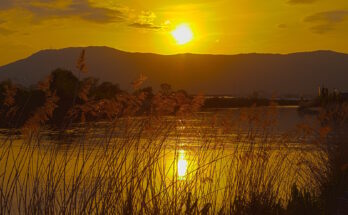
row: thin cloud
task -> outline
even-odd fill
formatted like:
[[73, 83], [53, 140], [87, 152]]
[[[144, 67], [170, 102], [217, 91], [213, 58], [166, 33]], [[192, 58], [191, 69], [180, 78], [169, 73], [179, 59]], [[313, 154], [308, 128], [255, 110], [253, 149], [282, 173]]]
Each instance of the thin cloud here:
[[6, 10], [10, 8], [14, 5], [15, 0], [1, 0], [0, 5], [0, 11], [2, 10]]
[[316, 2], [319, 0], [289, 0], [288, 3], [291, 4], [295, 5], [302, 4], [311, 4]]
[[133, 23], [128, 25], [131, 27], [137, 28], [150, 29], [159, 29], [163, 28], [161, 26], [157, 26], [152, 24], [148, 24], [144, 23], [146, 24], [140, 23]]
[[0, 35], [6, 36], [11, 34], [15, 33], [15, 31], [9, 30], [10, 29], [0, 27]]
[[163, 27], [155, 24], [155, 19], [157, 18], [156, 14], [150, 11], [142, 11], [135, 19], [131, 24], [129, 24], [130, 27], [148, 29], [160, 29]]
[[21, 9], [30, 12], [32, 15], [32, 21], [35, 22], [41, 22], [41, 21], [53, 18], [57, 19], [60, 18], [68, 18], [75, 17], [80, 18], [87, 21], [100, 23], [104, 23], [121, 22], [126, 20], [126, 15], [121, 9], [109, 8], [104, 7], [96, 6], [88, 0], [72, 0], [63, 7], [59, 7], [54, 5], [59, 1], [55, 0], [41, 0], [37, 1], [31, 0], [27, 0], [23, 1], [19, 0], [1, 0], [0, 5], [0, 10]]
[[117, 7], [118, 6], [109, 7], [96, 5], [88, 0], [75, 0], [67, 1], [59, 6], [57, 6], [58, 1], [65, 2], [62, 0], [24, 0], [26, 1], [18, 0], [0, 0], [0, 10], [19, 9], [27, 11], [31, 13], [30, 21], [33, 23], [40, 23], [52, 19], [61, 19], [78, 18], [90, 22], [103, 24], [114, 23], [126, 23], [128, 27], [147, 29], [161, 29], [163, 26], [155, 24], [156, 14], [150, 11], [141, 11], [140, 13], [121, 6]]
[[340, 23], [345, 21], [348, 17], [348, 10], [336, 10], [332, 11], [327, 11], [314, 14], [305, 18], [304, 21], [312, 24], [311, 30], [315, 33], [322, 34], [326, 33], [335, 29], [336, 25]]
[[279, 24], [278, 27], [279, 28], [283, 29], [288, 28], [288, 25], [286, 24]]
[[77, 17], [87, 21], [101, 23], [105, 23], [120, 22], [125, 20], [125, 14], [120, 10], [116, 9], [112, 9], [94, 6], [87, 0], [73, 0], [69, 5], [63, 8], [46, 7], [42, 6], [29, 4], [24, 6], [24, 8], [32, 13], [34, 17], [33, 18], [37, 21], [39, 21], [51, 18], [64, 18]]

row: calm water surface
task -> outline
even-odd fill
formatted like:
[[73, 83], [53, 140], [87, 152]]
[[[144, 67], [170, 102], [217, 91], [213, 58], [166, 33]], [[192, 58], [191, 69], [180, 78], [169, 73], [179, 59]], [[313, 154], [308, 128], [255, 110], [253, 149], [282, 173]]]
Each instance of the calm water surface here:
[[[18, 157], [31, 153], [21, 163], [40, 162], [28, 169], [32, 175], [39, 174], [52, 162], [63, 163], [69, 158], [72, 162], [67, 162], [66, 171], [68, 176], [74, 177], [77, 171], [82, 168], [96, 171], [108, 165], [111, 157], [117, 157], [112, 161], [115, 168], [119, 166], [125, 177], [133, 170], [138, 177], [145, 177], [147, 174], [146, 165], [154, 165], [151, 169], [155, 174], [158, 186], [152, 189], [161, 190], [163, 185], [168, 186], [174, 185], [184, 187], [196, 185], [203, 194], [214, 193], [219, 196], [220, 202], [224, 197], [223, 190], [227, 187], [237, 190], [239, 185], [251, 177], [255, 177], [254, 182], [259, 183], [270, 181], [277, 184], [281, 198], [286, 198], [289, 192], [289, 184], [296, 183], [300, 186], [308, 186], [313, 183], [307, 166], [299, 164], [304, 161], [316, 163], [322, 153], [319, 149], [307, 143], [302, 137], [298, 137], [296, 129], [298, 124], [305, 124], [315, 125], [315, 116], [304, 116], [299, 114], [296, 107], [279, 107], [274, 111], [258, 110], [256, 118], [260, 120], [272, 116], [275, 124], [264, 130], [261, 122], [252, 130], [250, 123], [242, 117], [244, 109], [231, 109], [209, 110], [188, 118], [168, 117], [164, 120], [168, 122], [164, 127], [159, 126], [149, 131], [145, 130], [140, 133], [137, 126], [126, 126], [122, 123], [118, 123], [112, 130], [110, 123], [99, 123], [86, 131], [86, 126], [77, 126], [65, 133], [72, 138], [61, 139], [58, 131], [45, 131], [43, 137], [35, 144], [22, 144], [25, 142], [20, 135], [9, 142], [5, 129], [3, 131], [1, 148], [2, 152], [10, 148], [10, 155], [5, 164], [5, 159], [1, 160], [0, 172], [5, 175], [10, 175], [9, 170], [18, 163]], [[140, 118], [128, 119], [128, 124], [133, 125], [143, 120]], [[243, 186], [252, 188], [253, 184], [249, 182]], [[92, 181], [94, 173], [88, 175]], [[276, 180], [270, 176], [277, 174]], [[23, 178], [27, 172], [23, 171]]]

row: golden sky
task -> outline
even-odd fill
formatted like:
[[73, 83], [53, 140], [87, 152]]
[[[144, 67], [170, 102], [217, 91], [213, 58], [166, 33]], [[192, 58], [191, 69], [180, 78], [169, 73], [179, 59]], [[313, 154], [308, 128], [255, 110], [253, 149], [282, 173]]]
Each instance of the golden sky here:
[[[0, 0], [0, 66], [21, 58], [43, 49], [60, 48], [75, 46], [107, 46], [126, 51], [137, 52], [148, 52], [164, 54], [171, 54], [184, 52], [214, 54], [229, 54], [257, 52], [262, 53], [285, 53], [316, 50], [331, 50], [348, 53], [348, 0], [249, 0], [245, 1], [237, 0]], [[195, 37], [190, 43], [179, 46], [171, 35], [174, 28], [183, 23], [190, 26]]]

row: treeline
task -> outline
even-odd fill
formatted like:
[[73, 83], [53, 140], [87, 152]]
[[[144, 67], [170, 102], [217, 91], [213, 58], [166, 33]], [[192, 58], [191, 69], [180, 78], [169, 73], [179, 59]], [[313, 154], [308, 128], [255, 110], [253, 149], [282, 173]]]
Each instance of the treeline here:
[[[170, 85], [166, 84], [162, 84], [160, 90], [155, 93], [151, 87], [141, 88], [142, 84], [146, 78], [142, 76], [137, 80], [132, 83], [134, 91], [130, 93], [123, 90], [116, 84], [105, 82], [100, 83], [96, 78], [90, 77], [80, 80], [70, 71], [58, 69], [51, 73], [49, 77], [35, 86], [27, 88], [15, 84], [9, 80], [4, 81], [0, 83], [0, 126], [3, 127], [34, 129], [47, 124], [54, 126], [67, 126], [72, 123], [97, 121], [102, 120], [113, 120], [120, 117], [129, 116], [152, 115], [150, 116], [167, 115], [178, 115], [191, 113], [197, 111], [204, 103], [204, 96], [190, 96], [183, 90], [173, 91]], [[79, 68], [79, 72], [84, 71], [84, 66]]]

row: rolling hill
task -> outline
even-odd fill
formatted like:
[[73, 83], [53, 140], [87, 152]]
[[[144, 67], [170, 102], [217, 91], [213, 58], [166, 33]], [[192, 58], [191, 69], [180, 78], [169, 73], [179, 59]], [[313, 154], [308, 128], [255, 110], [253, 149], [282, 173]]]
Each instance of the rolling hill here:
[[149, 78], [144, 85], [157, 87], [162, 83], [169, 83], [176, 89], [184, 89], [193, 93], [202, 92], [206, 94], [233, 95], [250, 95], [253, 91], [258, 91], [268, 95], [274, 94], [279, 95], [291, 94], [304, 95], [316, 95], [318, 86], [323, 85], [329, 88], [337, 88], [343, 91], [348, 91], [348, 55], [330, 51], [322, 51], [295, 53], [283, 55], [279, 54], [255, 54], [221, 55], [186, 54], [170, 55], [163, 55], [143, 53], [129, 53], [106, 47], [90, 47], [69, 48], [58, 50], [43, 50], [25, 59], [0, 67], [0, 80], [11, 79], [18, 83], [27, 86], [31, 85], [42, 79], [55, 69], [59, 68], [74, 70], [77, 59], [82, 49], [86, 49], [86, 61], [88, 69], [88, 76], [96, 77], [103, 81], [109, 81], [120, 84], [122, 89], [130, 90], [130, 83], [142, 73]]

